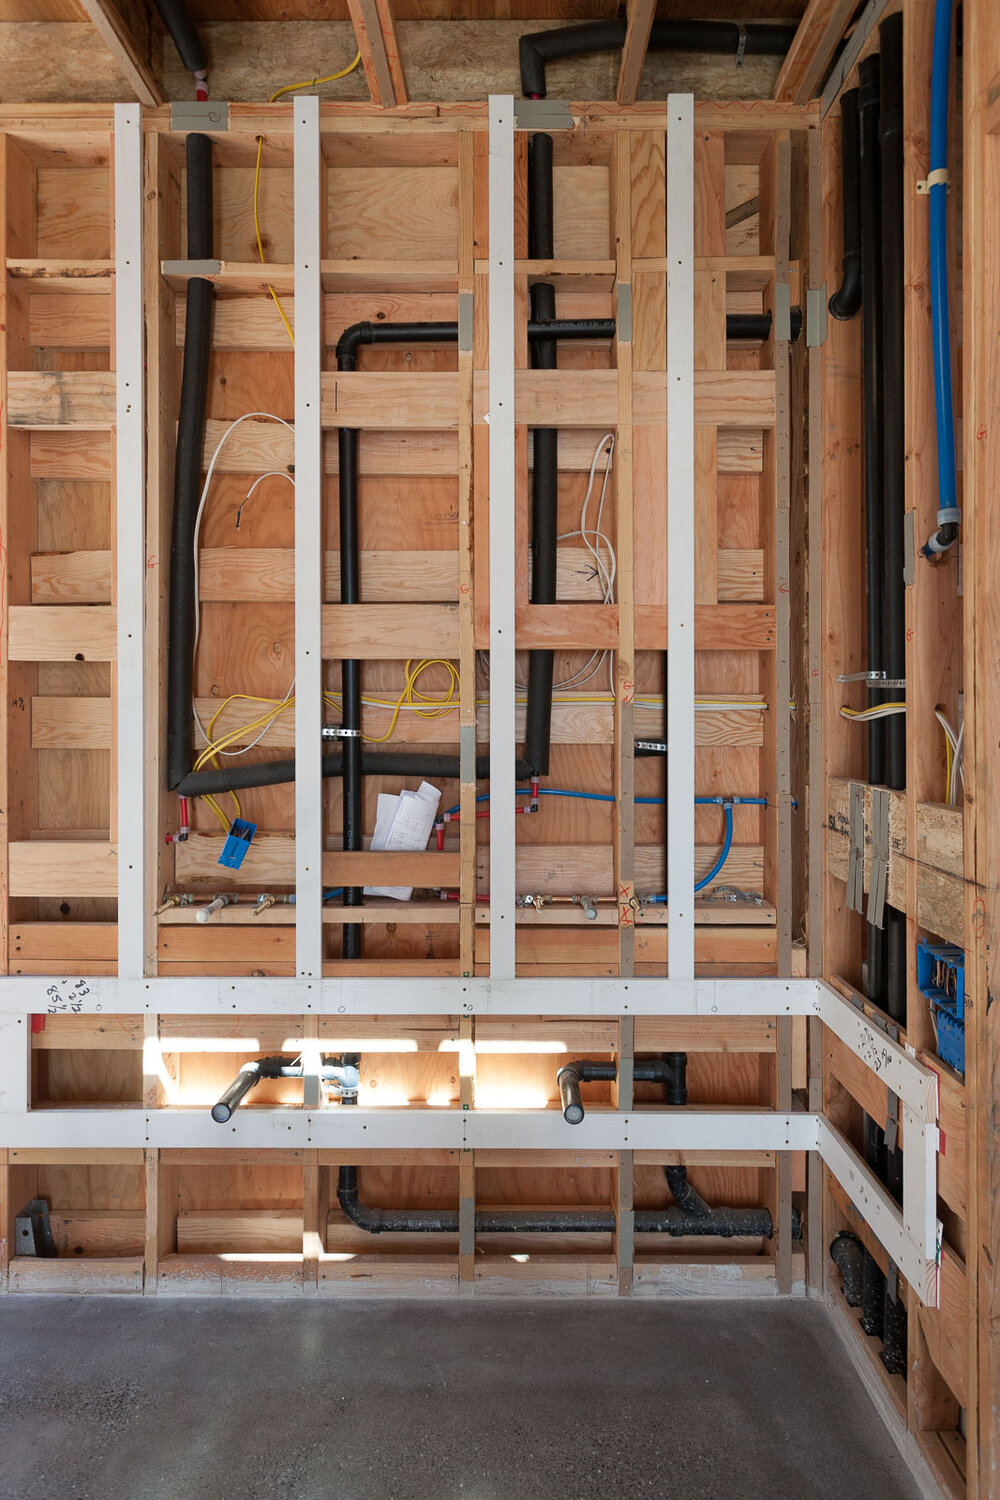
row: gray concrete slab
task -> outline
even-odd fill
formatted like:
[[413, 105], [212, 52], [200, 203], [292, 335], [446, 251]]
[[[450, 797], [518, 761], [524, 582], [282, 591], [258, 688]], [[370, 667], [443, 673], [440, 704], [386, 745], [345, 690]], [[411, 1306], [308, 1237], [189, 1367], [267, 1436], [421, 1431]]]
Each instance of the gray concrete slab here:
[[815, 1303], [369, 1302], [31, 1297], [0, 1298], [0, 1494], [8, 1500], [292, 1500], [438, 1500], [660, 1496], [673, 1500], [869, 1500], [918, 1500], [919, 1493], [843, 1351], [825, 1310]]

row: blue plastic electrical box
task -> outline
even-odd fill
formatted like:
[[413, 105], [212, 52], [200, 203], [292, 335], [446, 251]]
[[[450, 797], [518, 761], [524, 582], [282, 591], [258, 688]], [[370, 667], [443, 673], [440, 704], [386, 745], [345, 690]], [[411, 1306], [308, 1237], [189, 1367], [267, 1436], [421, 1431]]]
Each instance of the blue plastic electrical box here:
[[964, 1076], [965, 1072], [964, 999], [964, 951], [957, 946], [948, 944], [936, 945], [920, 942], [917, 948], [917, 986], [931, 1004], [937, 1037], [937, 1051], [942, 1060]]
[[240, 868], [257, 830], [257, 825], [241, 819], [234, 819], [221, 854], [217, 863], [234, 870]]

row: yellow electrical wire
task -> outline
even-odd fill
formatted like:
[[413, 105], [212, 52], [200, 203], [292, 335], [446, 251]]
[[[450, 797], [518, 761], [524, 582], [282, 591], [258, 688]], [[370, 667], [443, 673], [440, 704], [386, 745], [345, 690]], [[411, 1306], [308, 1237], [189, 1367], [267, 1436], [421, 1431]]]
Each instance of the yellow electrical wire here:
[[[361, 59], [360, 48], [353, 61], [346, 67], [332, 74], [281, 87], [270, 96], [269, 103], [275, 102], [285, 95], [301, 89], [339, 80], [347, 75], [357, 67]], [[258, 148], [254, 181], [254, 224], [259, 258], [262, 265], [266, 265], [259, 220], [259, 188], [262, 152], [265, 137], [261, 134], [257, 139]], [[293, 330], [279, 298], [273, 287], [268, 285], [268, 290], [278, 311], [293, 348], [295, 343]]]
[[360, 48], [352, 62], [345, 68], [333, 74], [307, 80], [294, 84], [281, 87], [271, 95], [268, 102], [273, 103], [287, 93], [294, 92], [302, 88], [311, 87], [338, 80], [346, 76], [357, 67], [361, 59], [361, 53]]
[[[260, 264], [266, 264], [261, 235], [259, 216], [259, 184], [264, 136], [260, 134], [257, 138], [258, 149], [255, 169], [253, 202], [255, 231]], [[278, 311], [291, 343], [294, 349], [294, 332], [274, 287], [268, 284], [267, 288]]]
[[[370, 744], [382, 743], [390, 738], [394, 732], [401, 711], [404, 707], [411, 708], [422, 718], [437, 718], [452, 711], [459, 706], [457, 695], [460, 687], [460, 677], [457, 669], [452, 662], [444, 659], [423, 659], [414, 667], [411, 660], [406, 660], [404, 688], [392, 708], [389, 726], [383, 734], [377, 738], [365, 737]], [[448, 684], [444, 698], [420, 691], [416, 685], [419, 678], [425, 671], [435, 666], [442, 666], [448, 675]]]
[[891, 702], [874, 706], [867, 709], [858, 711], [842, 707], [840, 711], [841, 716], [853, 720], [868, 720], [880, 717], [885, 717], [891, 714], [906, 711], [906, 702]]

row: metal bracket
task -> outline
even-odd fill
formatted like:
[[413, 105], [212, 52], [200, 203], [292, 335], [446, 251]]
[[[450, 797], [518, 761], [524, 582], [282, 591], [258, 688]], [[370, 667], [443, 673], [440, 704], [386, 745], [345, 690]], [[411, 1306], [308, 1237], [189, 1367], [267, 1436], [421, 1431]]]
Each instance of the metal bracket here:
[[632, 288], [631, 283], [618, 283], [616, 308], [617, 314], [617, 333], [619, 342], [631, 342], [633, 335], [633, 311]]
[[874, 786], [871, 791], [872, 827], [872, 852], [871, 869], [866, 917], [869, 924], [882, 929], [888, 884], [889, 836], [889, 821], [890, 801], [888, 789]]
[[791, 338], [790, 288], [788, 282], [776, 282], [774, 290], [774, 328], [776, 342], [789, 342]]
[[48, 1202], [44, 1199], [32, 1199], [15, 1218], [15, 1246], [14, 1253], [16, 1257], [56, 1258], [58, 1253], [51, 1231]]
[[828, 311], [827, 288], [825, 282], [820, 288], [808, 288], [806, 298], [806, 343], [809, 348], [818, 347], [826, 342], [828, 327]]
[[742, 68], [747, 41], [747, 29], [745, 25], [739, 23], [739, 34], [737, 50], [735, 56], [735, 64], [737, 68]]
[[162, 263], [162, 275], [167, 276], [173, 276], [185, 278], [212, 278], [222, 273], [222, 262], [217, 259], [193, 260], [179, 260], [167, 260]]
[[200, 102], [192, 101], [182, 101], [171, 104], [170, 127], [171, 131], [181, 132], [216, 131], [229, 131], [229, 103], [213, 101]]
[[321, 731], [321, 737], [326, 740], [347, 739], [362, 738], [362, 731], [358, 729], [353, 729], [337, 726], [323, 725]]
[[464, 783], [473, 783], [476, 779], [475, 773], [476, 747], [476, 727], [472, 725], [462, 725], [460, 729], [460, 780]]
[[542, 131], [563, 130], [572, 130], [574, 124], [572, 112], [568, 104], [562, 101], [550, 98], [534, 100], [518, 99], [514, 100], [514, 121], [516, 130]]
[[849, 674], [839, 674], [836, 680], [841, 683], [848, 683], [863, 682], [873, 687], [906, 689], [906, 679], [888, 678], [884, 671], [874, 670]]
[[459, 292], [458, 301], [458, 346], [460, 351], [469, 352], [473, 350], [474, 324], [474, 302], [473, 293], [468, 291]]
[[863, 911], [864, 886], [865, 788], [862, 782], [852, 781], [849, 785], [849, 863], [847, 885], [847, 908], [857, 912]]
[[667, 745], [665, 740], [640, 739], [635, 741], [635, 749], [647, 752], [665, 754], [667, 751]]

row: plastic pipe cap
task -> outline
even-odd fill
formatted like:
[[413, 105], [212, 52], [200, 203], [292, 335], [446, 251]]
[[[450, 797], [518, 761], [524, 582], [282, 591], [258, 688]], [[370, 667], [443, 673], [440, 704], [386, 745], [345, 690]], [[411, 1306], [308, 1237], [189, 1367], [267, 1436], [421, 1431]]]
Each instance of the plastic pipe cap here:
[[227, 1123], [231, 1116], [231, 1110], [227, 1104], [219, 1102], [212, 1107], [211, 1113], [213, 1120], [217, 1123]]
[[574, 1103], [569, 1103], [564, 1110], [564, 1118], [568, 1124], [575, 1125], [581, 1123], [584, 1118], [584, 1109], [582, 1104]]

